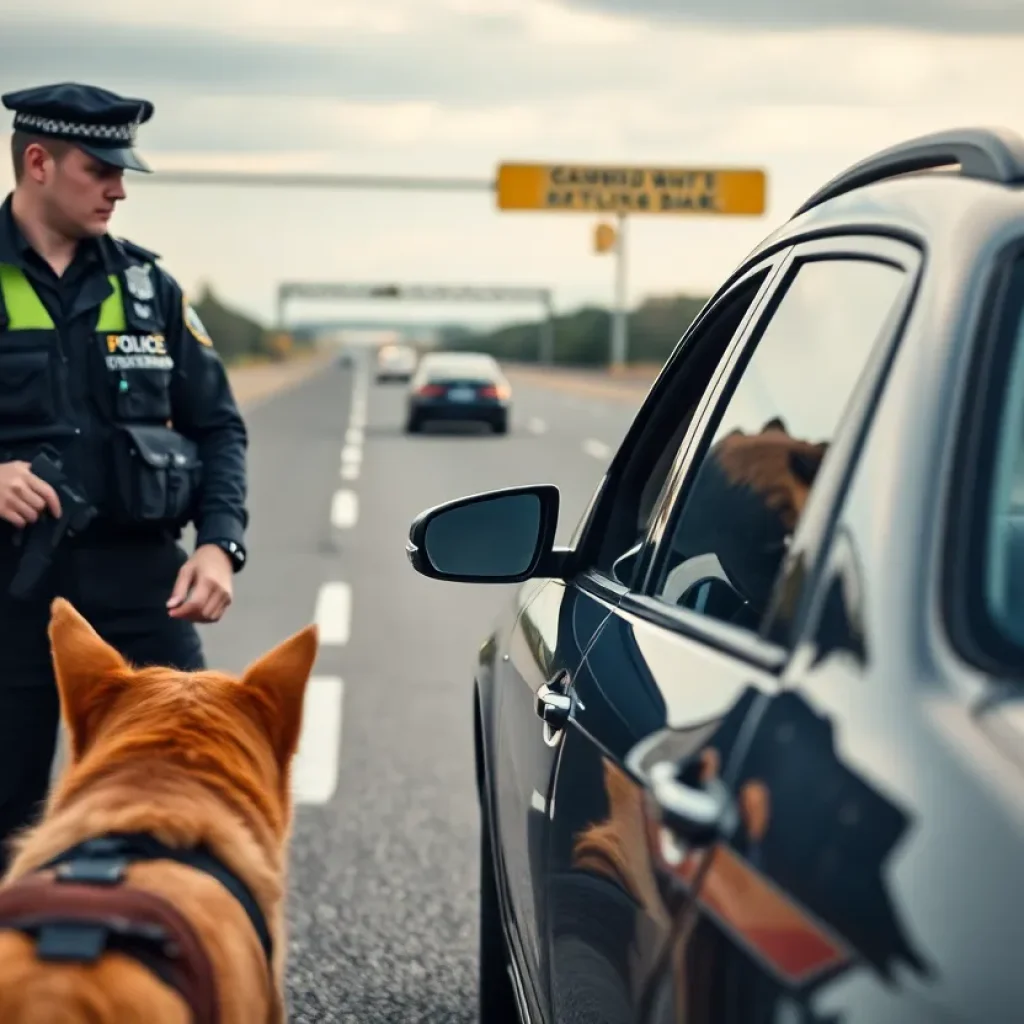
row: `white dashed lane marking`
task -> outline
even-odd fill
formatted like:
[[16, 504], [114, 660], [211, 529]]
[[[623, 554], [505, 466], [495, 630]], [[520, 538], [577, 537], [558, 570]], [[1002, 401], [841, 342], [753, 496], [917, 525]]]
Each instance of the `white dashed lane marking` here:
[[599, 459], [606, 459], [611, 453], [610, 447], [602, 442], [593, 439], [589, 439], [583, 442], [583, 451], [590, 456]]
[[315, 621], [319, 629], [319, 636], [321, 645], [343, 645], [347, 643], [350, 635], [351, 615], [351, 587], [345, 582], [330, 582], [321, 585], [316, 604]]
[[323, 804], [330, 800], [336, 789], [340, 751], [344, 686], [341, 678], [332, 676], [314, 676], [308, 682], [304, 703], [300, 740], [291, 771], [293, 799], [300, 804]]
[[358, 519], [358, 498], [355, 492], [351, 490], [339, 490], [334, 495], [331, 507], [331, 522], [333, 527], [337, 529], [345, 529], [353, 527]]

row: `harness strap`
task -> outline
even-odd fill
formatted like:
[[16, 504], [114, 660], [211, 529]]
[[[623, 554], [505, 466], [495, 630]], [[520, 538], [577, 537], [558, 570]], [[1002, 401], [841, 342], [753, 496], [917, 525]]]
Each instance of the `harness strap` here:
[[172, 903], [157, 894], [128, 887], [99, 888], [95, 885], [63, 883], [52, 877], [27, 877], [0, 890], [0, 928], [17, 930], [36, 939], [36, 956], [50, 962], [94, 962], [106, 952], [121, 952], [136, 959], [168, 985], [177, 990], [193, 1014], [194, 1024], [219, 1024], [219, 1004], [216, 975], [202, 941], [189, 920]]
[[175, 849], [144, 833], [116, 833], [90, 839], [63, 852], [42, 867], [56, 868], [59, 881], [112, 886], [121, 884], [130, 863], [139, 861], [170, 860], [204, 872], [219, 881], [243, 907], [256, 933], [268, 962], [273, 960], [273, 943], [269, 928], [257, 901], [247, 886], [204, 847], [189, 849]]

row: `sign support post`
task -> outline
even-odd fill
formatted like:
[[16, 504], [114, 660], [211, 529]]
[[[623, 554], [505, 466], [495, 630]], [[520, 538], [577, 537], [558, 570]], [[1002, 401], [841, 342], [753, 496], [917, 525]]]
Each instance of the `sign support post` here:
[[610, 367], [613, 372], [623, 369], [628, 361], [628, 313], [626, 232], [627, 216], [622, 212], [618, 212], [615, 250], [615, 290], [614, 305], [611, 328]]

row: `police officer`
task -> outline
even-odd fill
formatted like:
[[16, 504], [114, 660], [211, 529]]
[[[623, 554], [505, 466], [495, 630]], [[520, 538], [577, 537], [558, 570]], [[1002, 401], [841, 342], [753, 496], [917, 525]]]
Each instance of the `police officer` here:
[[[135, 664], [166, 664], [186, 671], [205, 667], [196, 622], [217, 622], [231, 602], [233, 574], [245, 563], [247, 435], [223, 366], [205, 329], [177, 282], [157, 264], [157, 254], [106, 233], [115, 205], [125, 198], [123, 171], [149, 171], [133, 148], [139, 125], [152, 118], [153, 104], [86, 85], [67, 83], [7, 93], [2, 103], [15, 114], [12, 141], [15, 187], [0, 209], [0, 845], [35, 817], [48, 788], [60, 712], [47, 636], [50, 601], [58, 594], [71, 600], [104, 638]], [[32, 472], [31, 462], [41, 451], [50, 454], [66, 482], [95, 511], [91, 524], [56, 546], [50, 567], [30, 595], [10, 593], [31, 532], [64, 514], [59, 488]], [[179, 543], [182, 527], [194, 521], [197, 541], [190, 557]]]

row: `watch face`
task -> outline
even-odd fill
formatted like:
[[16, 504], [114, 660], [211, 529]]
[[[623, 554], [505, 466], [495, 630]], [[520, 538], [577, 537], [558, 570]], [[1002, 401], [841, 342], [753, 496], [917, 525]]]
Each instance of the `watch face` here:
[[236, 542], [230, 541], [228, 542], [220, 542], [219, 545], [229, 556], [236, 570], [244, 564], [245, 560], [245, 553]]

